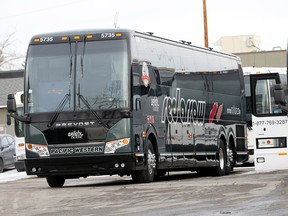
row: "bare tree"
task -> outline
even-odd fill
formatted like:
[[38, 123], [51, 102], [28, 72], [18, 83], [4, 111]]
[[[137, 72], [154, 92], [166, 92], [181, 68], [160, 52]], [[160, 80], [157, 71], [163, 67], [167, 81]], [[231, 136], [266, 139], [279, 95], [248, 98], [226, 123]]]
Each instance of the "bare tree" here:
[[12, 33], [4, 37], [4, 39], [0, 40], [0, 70], [5, 70], [18, 69], [23, 68], [22, 61], [23, 63], [24, 55], [18, 54], [13, 46], [14, 41], [12, 39], [14, 33]]

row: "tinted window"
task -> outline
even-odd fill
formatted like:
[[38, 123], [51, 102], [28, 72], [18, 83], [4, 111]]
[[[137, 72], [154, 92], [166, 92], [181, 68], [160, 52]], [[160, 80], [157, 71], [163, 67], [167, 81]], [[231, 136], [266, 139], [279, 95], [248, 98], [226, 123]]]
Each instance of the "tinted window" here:
[[150, 84], [151, 83], [153, 85], [157, 85], [157, 77], [159, 79], [157, 75], [159, 74], [155, 72], [154, 67], [153, 69], [150, 65], [149, 67]]
[[223, 94], [234, 95], [240, 95], [241, 93], [241, 88], [239, 79], [240, 79], [239, 75], [238, 70], [233, 70], [229, 71], [223, 71], [219, 72], [211, 73], [211, 77], [212, 85], [210, 88], [210, 91], [217, 93]]
[[175, 79], [173, 82], [173, 86], [186, 89], [192, 89], [201, 91], [205, 91], [207, 88], [207, 78], [205, 74], [203, 73], [199, 73], [193, 72], [191, 73], [176, 73], [175, 75]]
[[[28, 81], [27, 85], [32, 100], [30, 106], [31, 104], [31, 112], [54, 111], [66, 94], [72, 92], [71, 88], [72, 76], [71, 68], [72, 68], [71, 64], [73, 59], [71, 56], [71, 48], [68, 43], [64, 43], [60, 44], [54, 44], [44, 45], [30, 46], [28, 54], [28, 58], [26, 68], [27, 81]], [[73, 108], [68, 105], [73, 104], [71, 100], [71, 103], [67, 103], [64, 110]], [[69, 98], [72, 100], [73, 96]]]
[[129, 78], [128, 67], [128, 53], [126, 40], [108, 40], [106, 41], [94, 41], [83, 43], [68, 43], [41, 45], [31, 45], [29, 49], [26, 71], [27, 77], [27, 85], [28, 89], [31, 94], [31, 108], [30, 112], [44, 112], [55, 111], [61, 101], [65, 101], [63, 107], [63, 111], [72, 110], [81, 110], [88, 109], [86, 101], [94, 109], [101, 109], [125, 107], [128, 105], [128, 82]]
[[[78, 60], [77, 65], [79, 66], [77, 76], [77, 84], [78, 92], [88, 101], [92, 108], [97, 109], [118, 108], [126, 107], [128, 104], [128, 66], [128, 53], [126, 40], [109, 40], [105, 41], [94, 41], [86, 43], [83, 53], [78, 53]], [[79, 109], [87, 109], [87, 108], [84, 102], [80, 100]], [[81, 67], [81, 60], [83, 63], [83, 67]]]
[[172, 82], [174, 78], [174, 72], [175, 74], [174, 70], [168, 71], [170, 70], [161, 70], [159, 74], [160, 74], [161, 85], [170, 86], [172, 85]]

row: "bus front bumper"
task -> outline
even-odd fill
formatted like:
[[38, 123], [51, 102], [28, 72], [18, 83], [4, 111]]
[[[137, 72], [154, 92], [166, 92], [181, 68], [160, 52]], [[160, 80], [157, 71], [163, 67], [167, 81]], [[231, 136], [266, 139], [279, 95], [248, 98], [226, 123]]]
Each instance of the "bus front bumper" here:
[[82, 177], [86, 177], [92, 175], [110, 175], [117, 174], [121, 175], [130, 174], [134, 171], [139, 169], [144, 168], [143, 164], [138, 164], [141, 166], [137, 166], [137, 162], [139, 158], [135, 157], [134, 154], [128, 153], [127, 154], [111, 155], [84, 156], [80, 157], [71, 157], [31, 158], [25, 158], [25, 166], [27, 175], [47, 176], [60, 175], [64, 176], [67, 178]]

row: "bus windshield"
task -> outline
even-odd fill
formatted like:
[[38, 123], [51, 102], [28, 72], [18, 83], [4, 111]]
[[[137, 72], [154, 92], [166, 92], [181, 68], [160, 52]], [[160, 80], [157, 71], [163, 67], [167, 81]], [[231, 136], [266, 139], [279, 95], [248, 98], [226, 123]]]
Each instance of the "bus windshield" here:
[[29, 112], [53, 112], [61, 105], [63, 111], [69, 111], [93, 109], [97, 110], [104, 109], [111, 109], [128, 107], [128, 62], [127, 45], [126, 40], [108, 40], [106, 41], [95, 41], [72, 43], [65, 43], [38, 45], [31, 45], [29, 49], [26, 71], [26, 83], [29, 93]]

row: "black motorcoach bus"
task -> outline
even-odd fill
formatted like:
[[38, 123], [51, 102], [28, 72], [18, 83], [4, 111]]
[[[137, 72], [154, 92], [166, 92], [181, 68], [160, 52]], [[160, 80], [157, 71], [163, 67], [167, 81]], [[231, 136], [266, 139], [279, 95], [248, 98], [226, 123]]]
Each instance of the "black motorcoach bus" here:
[[193, 170], [204, 174], [220, 176], [227, 174], [233, 170], [233, 166], [247, 161], [245, 95], [242, 69], [240, 60], [236, 56], [194, 46], [184, 42], [177, 42], [149, 34], [123, 29], [111, 29], [52, 33], [33, 36], [30, 42], [26, 60], [24, 96], [24, 115], [20, 116], [15, 114], [13, 94], [8, 96], [8, 110], [11, 116], [25, 123], [25, 137], [26, 153], [25, 166], [27, 174], [45, 177], [50, 187], [63, 187], [65, 179], [85, 177], [92, 175], [131, 175], [134, 182], [152, 182], [155, 176], [165, 175], [166, 171]]

